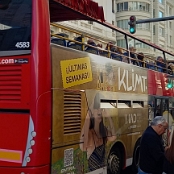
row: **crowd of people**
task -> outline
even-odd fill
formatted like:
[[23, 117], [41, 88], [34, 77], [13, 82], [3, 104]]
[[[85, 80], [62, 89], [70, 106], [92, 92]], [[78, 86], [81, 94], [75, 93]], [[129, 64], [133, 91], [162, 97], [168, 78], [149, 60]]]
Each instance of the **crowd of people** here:
[[160, 56], [157, 57], [156, 60], [149, 59], [149, 61], [146, 61], [145, 58], [144, 54], [142, 52], [138, 53], [136, 53], [136, 49], [132, 46], [129, 46], [129, 50], [125, 51], [120, 47], [115, 46], [112, 42], [110, 42], [107, 44], [105, 49], [102, 49], [102, 44], [95, 44], [95, 42], [91, 39], [90, 38], [87, 42], [87, 43], [89, 46], [86, 47], [88, 48], [91, 46], [94, 50], [96, 46], [99, 51], [96, 53], [99, 54], [102, 56], [108, 56], [108, 51], [110, 51], [111, 52], [110, 57], [112, 59], [124, 62], [133, 64], [138, 66], [143, 67], [161, 72], [172, 74], [173, 74], [173, 64], [171, 63], [169, 64], [165, 63], [164, 59]]
[[[138, 170], [138, 174], [174, 174], [174, 138], [173, 129], [169, 132], [168, 128], [168, 124], [166, 120], [163, 116], [156, 116], [151, 123], [151, 124], [144, 132], [141, 139], [140, 150], [139, 166]], [[164, 146], [164, 142], [162, 138], [163, 133], [167, 133], [169, 138], [168, 139], [168, 143], [166, 147]]]
[[[149, 58], [146, 56], [141, 52], [137, 53], [135, 48], [134, 47], [130, 45], [129, 48], [129, 50], [124, 50], [123, 48], [115, 46], [113, 42], [109, 42], [107, 43], [105, 48], [102, 47], [104, 46], [100, 43], [96, 44], [94, 40], [90, 38], [87, 41], [86, 45], [85, 43], [85, 51], [95, 54], [107, 57], [109, 57], [112, 59], [124, 62], [133, 64], [137, 66], [143, 67], [161, 72], [167, 73], [173, 75], [173, 70], [174, 66], [173, 63], [169, 63], [165, 62], [163, 58], [160, 56], [157, 57], [156, 60]], [[83, 50], [83, 47], [81, 43], [82, 41], [82, 36], [79, 36], [74, 38], [75, 42], [71, 41], [67, 41], [64, 39], [56, 38], [52, 38], [52, 42], [58, 44], [69, 47], [79, 50]], [[65, 37], [62, 33], [58, 34], [57, 35]], [[59, 41], [59, 42], [57, 41], [58, 39]]]

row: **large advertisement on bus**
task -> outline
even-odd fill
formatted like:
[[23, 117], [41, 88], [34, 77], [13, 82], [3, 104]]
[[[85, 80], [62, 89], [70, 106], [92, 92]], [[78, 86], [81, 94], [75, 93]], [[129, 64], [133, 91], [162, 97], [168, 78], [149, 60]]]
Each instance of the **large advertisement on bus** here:
[[147, 94], [147, 71], [137, 68], [139, 67], [133, 68], [129, 65], [124, 63], [119, 64], [115, 61], [94, 55], [89, 55], [79, 52], [63, 49], [60, 52], [58, 47], [52, 47], [52, 57], [53, 105], [53, 121], [52, 138], [52, 173], [55, 174], [63, 173], [76, 174], [80, 173], [91, 174], [97, 173], [106, 174], [109, 170], [113, 173], [118, 173], [126, 165], [131, 163], [134, 148], [137, 141], [148, 124], [148, 108], [147, 103], [148, 99]]

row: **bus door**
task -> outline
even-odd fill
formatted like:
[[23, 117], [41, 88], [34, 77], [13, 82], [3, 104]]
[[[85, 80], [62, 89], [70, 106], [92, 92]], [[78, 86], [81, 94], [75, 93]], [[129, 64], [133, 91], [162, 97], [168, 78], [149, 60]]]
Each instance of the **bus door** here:
[[[171, 122], [169, 108], [169, 97], [158, 97], [160, 98], [155, 98], [155, 110], [154, 115], [155, 113], [154, 117], [158, 116], [162, 116], [166, 119], [169, 124], [170, 127], [171, 123], [169, 122]], [[167, 145], [168, 143], [168, 132], [167, 130], [165, 134], [163, 134], [164, 145]]]
[[155, 98], [155, 104], [154, 113], [155, 115], [153, 116], [164, 116], [167, 120], [168, 122], [169, 120], [168, 116], [169, 118], [169, 98], [167, 97], [157, 97], [159, 98]]

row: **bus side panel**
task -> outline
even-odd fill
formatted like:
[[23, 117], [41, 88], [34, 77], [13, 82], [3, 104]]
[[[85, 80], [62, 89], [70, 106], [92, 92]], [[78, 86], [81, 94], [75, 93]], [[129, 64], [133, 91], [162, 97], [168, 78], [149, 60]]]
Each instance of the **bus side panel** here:
[[142, 133], [144, 130], [148, 125], [148, 108], [146, 107], [144, 108], [138, 109], [131, 109], [133, 108], [127, 109], [118, 109], [119, 121], [119, 125], [118, 125], [120, 129], [118, 138], [124, 145], [126, 149], [126, 158], [132, 158], [133, 154], [133, 151], [135, 147], [135, 144], [139, 137], [141, 137]]
[[[52, 126], [53, 124], [52, 131], [52, 173], [62, 173], [66, 172], [83, 173], [85, 169], [84, 164], [85, 166], [85, 157], [84, 153], [80, 150], [80, 135], [84, 119], [84, 116], [86, 112], [86, 103], [85, 94], [81, 92], [75, 91], [66, 91], [54, 88], [53, 91], [53, 112], [52, 110], [53, 115]], [[56, 78], [57, 71], [58, 70], [53, 68], [53, 83], [57, 83], [58, 78]]]
[[149, 95], [166, 96], [174, 96], [174, 88], [168, 89], [167, 86], [168, 81], [167, 76], [167, 74], [151, 70], [148, 70], [148, 93]]

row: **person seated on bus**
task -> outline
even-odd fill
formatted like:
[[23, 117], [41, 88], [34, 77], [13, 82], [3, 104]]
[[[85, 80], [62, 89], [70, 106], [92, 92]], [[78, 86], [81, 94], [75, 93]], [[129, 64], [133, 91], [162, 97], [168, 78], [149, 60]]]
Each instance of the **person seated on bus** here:
[[[97, 47], [96, 43], [92, 39], [90, 39], [87, 42], [88, 45], [86, 46], [85, 50], [86, 52], [89, 52], [94, 54], [99, 54], [99, 52], [97, 48], [94, 48], [94, 47]], [[90, 46], [90, 45], [92, 45]], [[92, 46], [92, 47], [91, 47]]]
[[[130, 54], [130, 59], [131, 57], [130, 62], [131, 63], [134, 65], [138, 65], [138, 64], [135, 52], [136, 52], [136, 49], [132, 46], [130, 46], [129, 49], [129, 51], [127, 51], [123, 54], [128, 57], [129, 57]], [[130, 52], [130, 53], [129, 54], [129, 52]]]
[[99, 43], [98, 42], [97, 46], [99, 49], [99, 55], [102, 55], [103, 51], [102, 47], [103, 49], [103, 45]]
[[148, 62], [146, 62], [146, 68], [150, 69], [155, 70], [155, 62], [151, 60]]
[[68, 38], [69, 36], [67, 34], [63, 33], [59, 33], [54, 35], [58, 36], [65, 37], [63, 38], [56, 37], [53, 36], [51, 39], [51, 43], [58, 44], [58, 45], [67, 46], [67, 40], [65, 39], [64, 38]]
[[167, 73], [171, 75], [173, 75], [173, 63], [169, 63], [167, 67], [167, 71], [169, 71]]
[[121, 56], [123, 53], [122, 48], [118, 47], [116, 48], [115, 46], [114, 53], [111, 53], [111, 59], [118, 60], [118, 61], [122, 61], [122, 56]]
[[161, 72], [165, 72], [166, 70], [166, 66], [162, 57], [160, 56], [158, 56], [156, 60], [157, 70], [157, 71]]
[[111, 52], [111, 50], [114, 45], [115, 44], [111, 41], [109, 41], [106, 46], [105, 50], [110, 50]]
[[[82, 36], [77, 36], [79, 37], [75, 37], [74, 40], [78, 42], [69, 41], [67, 45], [67, 47], [74, 48], [72, 49], [82, 50]], [[81, 43], [76, 43], [79, 42]]]
[[144, 55], [141, 51], [140, 53], [138, 53], [137, 57], [139, 61], [139, 65], [140, 67], [144, 67], [144, 61], [143, 63], [144, 59]]
[[107, 57], [109, 56], [109, 52], [112, 51], [114, 51], [114, 43], [110, 41], [110, 42], [107, 43], [105, 50], [102, 51], [102, 55], [101, 53], [100, 55]]
[[91, 39], [90, 38], [87, 42], [88, 45], [93, 45], [91, 46], [97, 47], [96, 43]]

